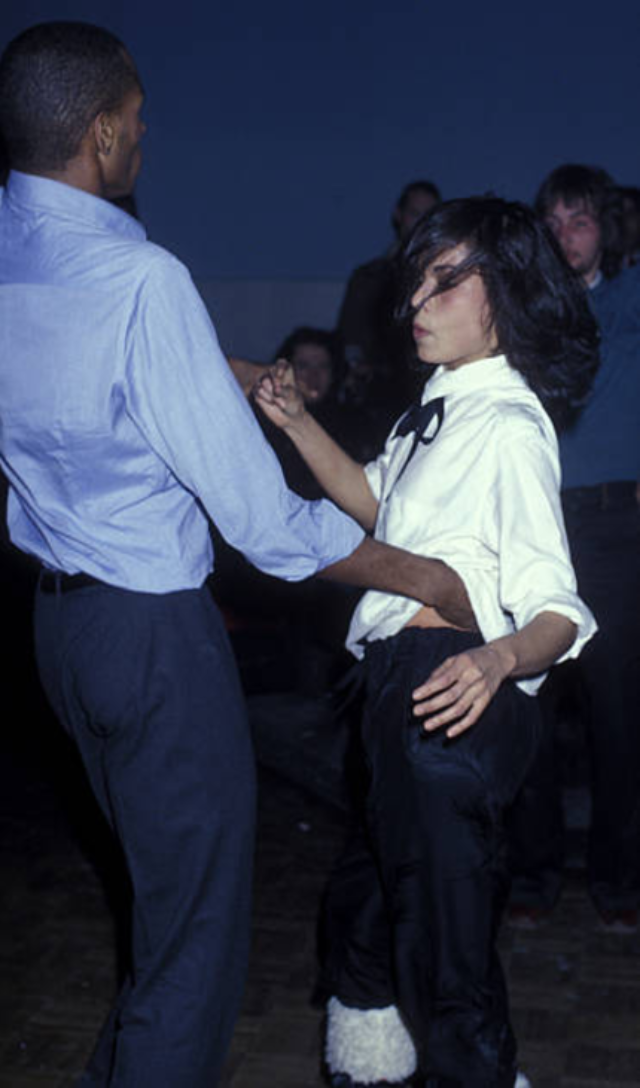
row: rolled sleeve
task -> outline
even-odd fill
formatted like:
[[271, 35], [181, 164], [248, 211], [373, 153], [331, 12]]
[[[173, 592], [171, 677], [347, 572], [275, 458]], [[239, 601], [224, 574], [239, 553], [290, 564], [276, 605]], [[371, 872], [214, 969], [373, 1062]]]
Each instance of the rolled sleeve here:
[[548, 442], [538, 441], [532, 430], [503, 444], [500, 450], [496, 484], [495, 524], [498, 536], [497, 547], [500, 556], [499, 595], [502, 608], [512, 615], [516, 629], [520, 629], [542, 612], [554, 612], [566, 617], [576, 625], [577, 633], [573, 644], [561, 659], [577, 657], [585, 643], [592, 637], [597, 628], [593, 615], [578, 595], [575, 576], [571, 562], [559, 496], [559, 468]]

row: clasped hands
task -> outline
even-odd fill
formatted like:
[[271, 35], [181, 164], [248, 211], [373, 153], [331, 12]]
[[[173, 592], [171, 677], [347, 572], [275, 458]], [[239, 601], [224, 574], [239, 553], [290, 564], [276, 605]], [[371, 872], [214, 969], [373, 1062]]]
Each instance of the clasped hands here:
[[278, 427], [285, 429], [297, 420], [301, 419], [306, 410], [303, 396], [297, 384], [293, 366], [288, 360], [280, 359], [260, 377], [253, 387], [251, 395], [265, 415]]

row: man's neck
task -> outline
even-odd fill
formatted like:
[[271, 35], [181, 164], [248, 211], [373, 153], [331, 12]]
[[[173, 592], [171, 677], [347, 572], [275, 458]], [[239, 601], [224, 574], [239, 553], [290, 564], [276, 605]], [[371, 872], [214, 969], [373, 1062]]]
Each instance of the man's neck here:
[[33, 171], [36, 175], [54, 180], [99, 197], [104, 196], [98, 173], [91, 169], [90, 165], [81, 160], [74, 160], [61, 170], [41, 171]]
[[100, 167], [100, 163], [91, 132], [88, 132], [81, 144], [78, 153], [72, 158], [67, 161], [63, 167], [53, 170], [37, 170], [29, 171], [37, 175], [51, 179], [81, 190], [97, 197], [108, 198], [105, 188], [103, 175]]

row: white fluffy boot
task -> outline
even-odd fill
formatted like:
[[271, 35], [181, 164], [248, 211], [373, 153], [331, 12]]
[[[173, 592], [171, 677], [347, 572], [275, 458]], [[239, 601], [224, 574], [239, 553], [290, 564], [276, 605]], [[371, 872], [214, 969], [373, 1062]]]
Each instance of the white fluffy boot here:
[[347, 1073], [352, 1080], [365, 1084], [374, 1084], [380, 1081], [399, 1084], [416, 1072], [416, 1051], [410, 1036], [401, 1020], [396, 1007], [390, 1006], [380, 1009], [362, 1010], [345, 1006], [333, 996], [328, 1003], [325, 1054], [326, 1063], [330, 1073]]

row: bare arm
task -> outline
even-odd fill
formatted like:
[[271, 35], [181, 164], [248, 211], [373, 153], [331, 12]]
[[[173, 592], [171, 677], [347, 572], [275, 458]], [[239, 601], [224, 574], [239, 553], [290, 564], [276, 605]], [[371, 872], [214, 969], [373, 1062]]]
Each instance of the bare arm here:
[[288, 435], [328, 496], [367, 530], [373, 529], [377, 515], [378, 503], [370, 488], [362, 465], [353, 460], [330, 436], [306, 409], [303, 399], [295, 384], [292, 367], [282, 360], [278, 365], [261, 378], [254, 391], [256, 402], [271, 421]]
[[[345, 453], [306, 410], [289, 364], [283, 362], [262, 378], [254, 393], [256, 400], [267, 416], [289, 436], [329, 496], [367, 530], [374, 528], [378, 504], [369, 486], [363, 467]], [[436, 608], [445, 619], [457, 626], [475, 630], [476, 622], [464, 584], [457, 574], [439, 560], [422, 557], [366, 537], [351, 555], [323, 570], [319, 577], [406, 596]]]
[[505, 679], [534, 675], [544, 671], [564, 654], [574, 642], [577, 631], [576, 626], [565, 616], [552, 612], [542, 612], [518, 632], [495, 640], [483, 646], [448, 659], [433, 672], [426, 682], [414, 690], [414, 715], [430, 717], [423, 724], [426, 731], [431, 731], [447, 725], [446, 736], [455, 737], [474, 724], [481, 715]]
[[464, 584], [458, 575], [444, 563], [439, 560], [419, 556], [399, 548], [366, 537], [357, 549], [348, 557], [324, 569], [318, 577], [410, 597], [433, 607], [449, 622], [466, 629], [477, 630], [476, 622]]

